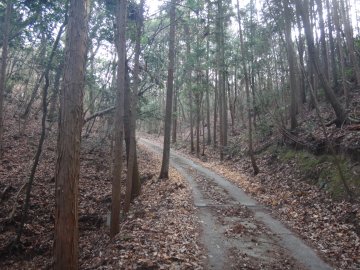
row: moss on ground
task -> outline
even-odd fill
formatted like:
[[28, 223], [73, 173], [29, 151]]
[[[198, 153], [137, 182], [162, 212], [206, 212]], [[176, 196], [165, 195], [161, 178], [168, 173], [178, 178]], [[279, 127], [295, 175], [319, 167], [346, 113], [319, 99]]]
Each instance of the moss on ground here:
[[[277, 150], [279, 158], [284, 162], [288, 162], [293, 161], [299, 169], [301, 174], [304, 179], [325, 189], [335, 198], [340, 199], [346, 196], [343, 183], [341, 179], [338, 167], [334, 161], [334, 157], [330, 155], [323, 155], [317, 156], [305, 150], [294, 150], [283, 147]], [[349, 186], [356, 190], [360, 190], [360, 177], [352, 171], [351, 164], [344, 158], [340, 156], [336, 157], [342, 172]]]

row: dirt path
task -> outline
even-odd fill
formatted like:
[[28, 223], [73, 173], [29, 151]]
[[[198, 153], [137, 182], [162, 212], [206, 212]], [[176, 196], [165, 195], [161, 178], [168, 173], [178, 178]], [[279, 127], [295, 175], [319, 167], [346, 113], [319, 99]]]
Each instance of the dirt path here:
[[[194, 203], [198, 210], [198, 215], [201, 221], [203, 229], [202, 241], [208, 252], [207, 269], [333, 269], [319, 258], [314, 251], [276, 219], [272, 218], [267, 209], [251, 198], [242, 190], [219, 175], [171, 150], [171, 163], [188, 181], [192, 187]], [[157, 144], [149, 140], [141, 138], [138, 142], [157, 154], [162, 154], [162, 148]]]

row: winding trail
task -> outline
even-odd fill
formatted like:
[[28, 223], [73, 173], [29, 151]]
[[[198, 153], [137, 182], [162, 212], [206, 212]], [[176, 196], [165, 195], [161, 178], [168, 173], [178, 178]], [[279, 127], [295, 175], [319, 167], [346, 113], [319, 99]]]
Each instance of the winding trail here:
[[[198, 164], [176, 152], [171, 149], [171, 165], [177, 169], [188, 181], [192, 189], [194, 204], [197, 209], [197, 213], [202, 225], [202, 242], [208, 253], [208, 258], [206, 269], [310, 269], [323, 270], [332, 268], [327, 264], [308, 246], [299, 238], [279, 221], [273, 218], [265, 207], [249, 196], [241, 189], [218, 174]], [[140, 138], [139, 143], [151, 151], [161, 155], [163, 150], [161, 146], [147, 139]]]

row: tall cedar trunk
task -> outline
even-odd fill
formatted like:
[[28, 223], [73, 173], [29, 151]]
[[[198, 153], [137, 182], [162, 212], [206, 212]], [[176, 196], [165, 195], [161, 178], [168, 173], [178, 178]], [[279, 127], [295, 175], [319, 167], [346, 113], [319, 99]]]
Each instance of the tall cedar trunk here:
[[[301, 71], [300, 76], [300, 83], [299, 87], [300, 91], [299, 95], [300, 97], [300, 101], [302, 104], [306, 103], [306, 89], [305, 76]], [[300, 34], [299, 33], [298, 46], [298, 50], [300, 66], [304, 66], [304, 56], [305, 48], [303, 36], [304, 35]], [[300, 14], [297, 11], [296, 13], [296, 19], [298, 31], [300, 33], [302, 29], [301, 24]]]
[[130, 136], [129, 151], [127, 171], [126, 191], [125, 196], [125, 201], [124, 210], [127, 214], [128, 210], [129, 212], [131, 199], [135, 196], [139, 195], [141, 186], [140, 187], [139, 173], [134, 171], [134, 169], [139, 169], [134, 165], [137, 164], [136, 147], [136, 113], [137, 103], [138, 89], [140, 84], [139, 71], [139, 67], [140, 47], [143, 19], [143, 10], [144, 0], [140, 1], [139, 9], [137, 15], [138, 16], [137, 21], [135, 46], [134, 67], [133, 75], [134, 79], [133, 85], [133, 89], [130, 101], [131, 106], [130, 109]]
[[3, 40], [2, 45], [2, 50], [0, 72], [0, 159], [3, 155], [3, 143], [4, 123], [4, 111], [3, 113], [4, 107], [5, 90], [6, 86], [6, 70], [7, 66], [8, 48], [9, 36], [10, 26], [10, 22], [12, 7], [12, 0], [7, 0], [6, 5], [6, 9], [5, 13], [3, 26], [2, 31], [3, 32], [2, 39]]
[[308, 0], [302, 1], [296, 1], [296, 8], [298, 9], [303, 21], [305, 34], [307, 42], [308, 47], [308, 51], [309, 57], [311, 61], [315, 71], [324, 89], [325, 95], [328, 100], [332, 106], [336, 115], [337, 119], [337, 127], [344, 123], [347, 117], [344, 109], [337, 98], [333, 91], [329, 82], [324, 74], [319, 67], [319, 58], [315, 47], [313, 34], [309, 18], [309, 5]]
[[88, 1], [83, 1], [71, 0], [70, 3], [65, 52], [63, 83], [61, 95], [61, 100], [57, 157], [55, 176], [56, 187], [55, 188], [55, 200], [56, 204], [55, 209], [54, 269], [78, 269], [78, 183], [80, 167], [80, 153], [81, 131], [83, 123], [83, 95], [85, 83], [85, 71], [87, 40], [87, 15], [86, 13]]
[[161, 170], [159, 178], [164, 179], [169, 177], [170, 145], [171, 121], [172, 116], [173, 82], [174, 71], [175, 53], [175, 38], [176, 0], [171, 0], [169, 13], [170, 17], [169, 45], [169, 52], [168, 56], [169, 60], [168, 69], [167, 85], [166, 104], [165, 122], [164, 139], [163, 153]]
[[223, 160], [224, 156], [224, 151], [227, 144], [227, 119], [226, 88], [226, 76], [224, 54], [224, 24], [223, 20], [224, 14], [222, 2], [221, 0], [217, 0], [217, 5], [218, 9], [216, 30], [217, 36], [217, 63], [219, 79], [218, 84], [219, 111], [220, 119], [220, 159]]
[[334, 39], [333, 36], [333, 21], [331, 18], [332, 12], [330, 6], [329, 0], [326, 0], [326, 7], [327, 11], [326, 12], [327, 14], [329, 42], [330, 49], [331, 63], [331, 69], [333, 84], [336, 92], [336, 90], [338, 85], [337, 78], [338, 80], [337, 71], [335, 45]]
[[297, 104], [296, 100], [298, 89], [297, 91], [296, 68], [296, 64], [295, 53], [291, 36], [291, 27], [292, 25], [290, 16], [291, 16], [290, 4], [289, 0], [283, 0], [284, 13], [285, 27], [285, 31], [286, 49], [289, 67], [290, 79], [290, 89], [291, 95], [290, 110], [290, 116], [291, 130], [294, 130], [297, 126], [296, 113], [297, 115]]
[[184, 28], [184, 30], [186, 38], [186, 48], [187, 66], [186, 64], [187, 71], [186, 69], [187, 75], [187, 84], [189, 103], [189, 111], [190, 133], [190, 152], [193, 153], [195, 149], [194, 145], [193, 114], [193, 107], [192, 86], [191, 81], [192, 72], [190, 64], [190, 55], [191, 51], [190, 44], [190, 34], [189, 27], [187, 23], [185, 23]]
[[177, 124], [178, 118], [177, 114], [178, 100], [178, 90], [176, 85], [175, 84], [174, 90], [173, 104], [174, 102], [173, 110], [173, 116], [172, 133], [172, 143], [176, 143], [177, 139]]
[[240, 46], [241, 48], [242, 60], [243, 70], [245, 78], [245, 83], [246, 99], [248, 115], [248, 141], [249, 153], [254, 173], [255, 176], [259, 173], [259, 169], [256, 163], [255, 157], [253, 152], [252, 131], [251, 109], [249, 77], [245, 58], [246, 53], [243, 38], [241, 21], [239, 4], [239, 0], [237, 0], [237, 10], [239, 29]]
[[342, 43], [342, 32], [340, 20], [339, 15], [339, 8], [338, 4], [335, 0], [334, 2], [334, 6], [333, 15], [334, 23], [336, 30], [336, 37], [338, 52], [338, 57], [340, 61], [341, 82], [341, 86], [344, 97], [345, 95], [345, 101], [347, 107], [349, 104], [348, 92], [346, 83], [345, 62], [345, 54], [344, 49]]
[[319, 14], [319, 18], [320, 38], [320, 44], [322, 60], [323, 70], [325, 76], [327, 80], [330, 80], [331, 75], [330, 77], [329, 65], [327, 49], [326, 42], [325, 25], [323, 15], [323, 11], [322, 0], [316, 0], [317, 9]]
[[215, 71], [215, 84], [214, 93], [215, 91], [214, 106], [213, 123], [213, 146], [216, 147], [217, 145], [217, 119], [218, 101], [218, 92], [217, 88], [218, 82], [218, 73], [219, 72]]
[[[210, 82], [209, 75], [209, 69], [208, 65], [210, 64], [209, 56], [210, 50], [210, 35], [207, 35], [206, 42], [206, 61], [207, 65], [206, 72], [206, 116], [207, 122], [206, 120], [207, 134], [207, 145], [211, 145], [211, 133], [210, 114], [210, 97], [209, 91], [210, 93], [209, 87], [210, 85], [209, 80]], [[207, 2], [207, 22], [208, 26], [210, 22], [210, 4], [208, 0]]]
[[[197, 92], [195, 95], [196, 103], [196, 154], [198, 158], [200, 155], [200, 116], [201, 104], [200, 93]], [[199, 81], [198, 82], [199, 84]]]
[[341, 5], [341, 14], [343, 19], [345, 36], [347, 43], [347, 47], [352, 65], [353, 65], [355, 76], [357, 83], [358, 86], [360, 86], [360, 69], [358, 56], [356, 55], [354, 43], [353, 31], [349, 16], [349, 10], [348, 1], [346, 0], [342, 0], [344, 1], [340, 1]]
[[[125, 88], [124, 95], [124, 129], [126, 149], [126, 153], [127, 167], [128, 165], [129, 159], [131, 134], [130, 130], [131, 126], [131, 117], [132, 110], [131, 112], [132, 105], [130, 87], [129, 83], [130, 81], [129, 73], [129, 69], [126, 69], [125, 85], [124, 90]], [[132, 199], [140, 194], [141, 188], [140, 176], [138, 167], [137, 156], [136, 147], [135, 150], [135, 161], [133, 167], [133, 178]]]
[[112, 197], [111, 214], [110, 237], [114, 237], [119, 232], [120, 214], [121, 182], [123, 146], [123, 130], [124, 98], [125, 76], [126, 45], [126, 39], [125, 35], [126, 27], [126, 0], [117, 0], [116, 5], [116, 47], [118, 56], [116, 90], [116, 102], [114, 120], [114, 142], [112, 172]]

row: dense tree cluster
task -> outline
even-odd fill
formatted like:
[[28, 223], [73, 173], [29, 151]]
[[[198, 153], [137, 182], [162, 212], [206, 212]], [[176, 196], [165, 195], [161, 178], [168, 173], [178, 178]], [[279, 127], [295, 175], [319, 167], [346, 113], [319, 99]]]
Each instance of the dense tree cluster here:
[[[352, 96], [359, 89], [360, 81], [358, 8], [355, 1], [345, 0], [258, 0], [243, 1], [217, 0], [179, 0], [165, 1], [154, 14], [149, 11], [150, 1], [118, 0], [57, 1], [35, 0], [5, 0], [0, 3], [1, 39], [0, 91], [0, 150], [2, 155], [4, 124], [4, 108], [8, 102], [16, 101], [18, 108], [17, 115], [20, 135], [24, 131], [29, 119], [42, 114], [42, 132], [32, 170], [27, 186], [27, 199], [24, 208], [23, 227], [30, 199], [31, 187], [47, 132], [57, 127], [52, 124], [59, 121], [56, 176], [55, 265], [58, 270], [68, 264], [68, 269], [75, 269], [77, 260], [77, 207], [80, 145], [82, 136], [89, 136], [95, 127], [103, 130], [103, 136], [112, 142], [113, 159], [112, 170], [113, 184], [111, 226], [112, 237], [119, 232], [120, 211], [128, 212], [131, 201], [141, 190], [136, 150], [136, 130], [164, 134], [164, 154], [160, 178], [168, 178], [170, 142], [189, 139], [189, 150], [199, 156], [204, 154], [207, 145], [218, 147], [221, 160], [226, 157], [229, 135], [246, 133], [248, 143], [247, 147], [254, 173], [259, 172], [253, 151], [253, 136], [260, 136], [275, 127], [290, 135], [298, 128], [298, 119], [304, 111], [318, 106], [318, 99], [330, 104], [333, 112], [331, 123], [338, 127], [359, 122], [357, 112], [352, 111]], [[123, 167], [127, 169], [124, 208], [120, 204], [120, 183]], [[123, 166], [122, 152], [126, 153], [126, 162]], [[22, 236], [20, 227], [16, 242]], [[126, 141], [126, 151], [122, 150]]]

